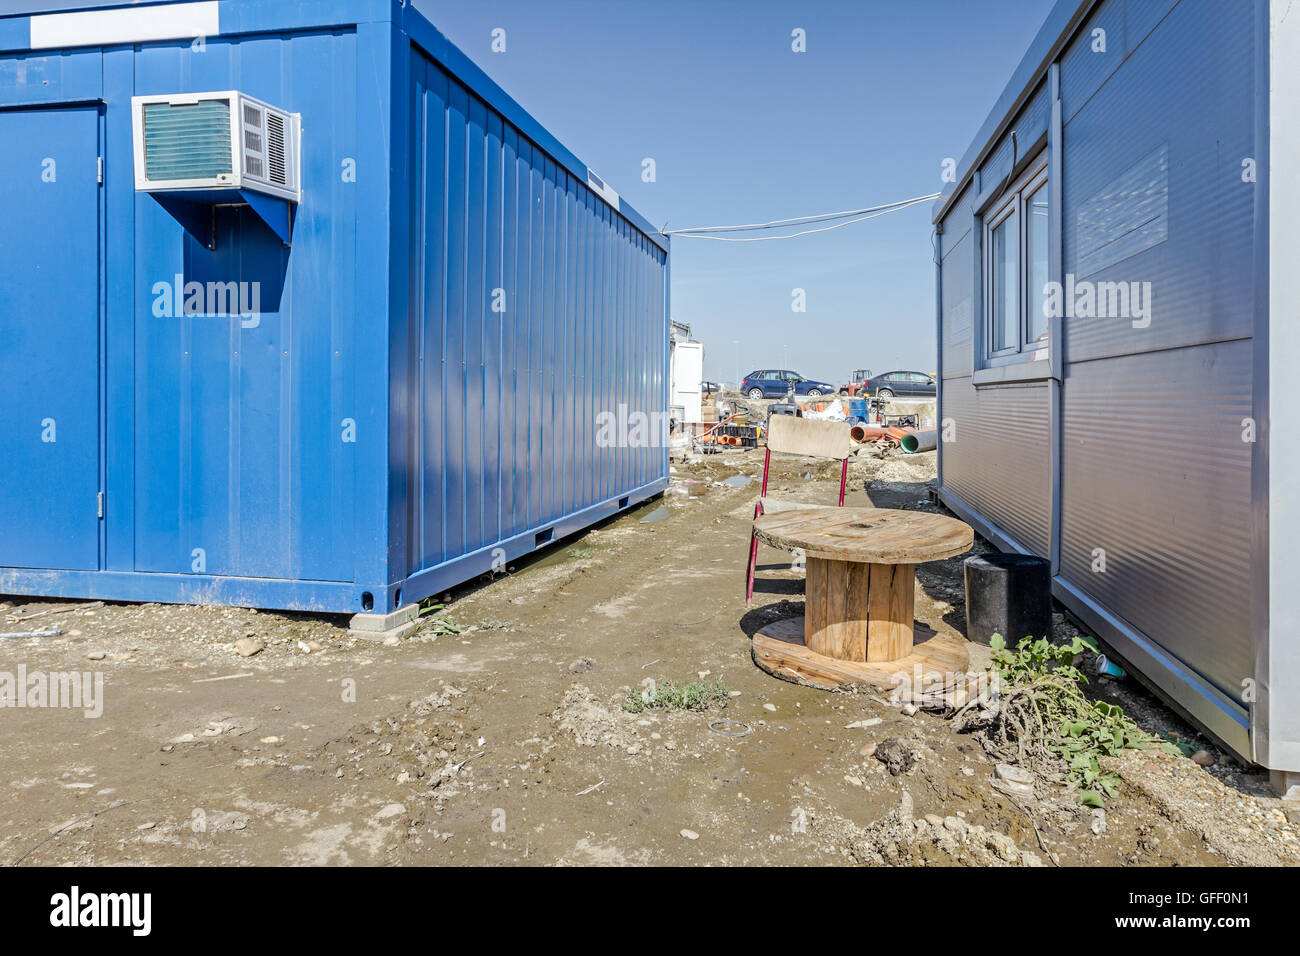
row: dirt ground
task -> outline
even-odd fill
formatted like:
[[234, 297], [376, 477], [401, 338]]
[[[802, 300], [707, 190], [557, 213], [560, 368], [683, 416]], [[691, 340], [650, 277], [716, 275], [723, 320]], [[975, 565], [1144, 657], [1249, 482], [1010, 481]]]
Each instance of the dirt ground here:
[[[1184, 757], [1140, 753], [1120, 762], [1124, 785], [1102, 812], [1039, 780], [1031, 797], [1009, 792], [980, 746], [934, 713], [908, 715], [876, 694], [826, 693], [777, 680], [753, 666], [749, 636], [766, 621], [801, 612], [802, 577], [784, 553], [763, 549], [753, 609], [745, 607], [742, 583], [751, 508], [762, 454], [744, 451], [675, 465], [671, 493], [514, 566], [506, 576], [460, 587], [439, 615], [463, 630], [433, 626], [393, 646], [356, 639], [344, 619], [213, 607], [0, 601], [0, 631], [62, 630], [58, 637], [0, 639], [0, 672], [96, 671], [104, 675], [102, 717], [60, 708], [0, 709], [0, 863], [28, 865], [487, 864], [796, 864], [1010, 865], [1300, 863], [1300, 831], [1281, 802], [1268, 797], [1265, 776], [1221, 753], [1130, 679], [1093, 685], [1093, 692], [1124, 705], [1148, 729], [1174, 736], [1215, 759], [1208, 769]], [[934, 455], [855, 461], [848, 504], [927, 509]], [[687, 681], [702, 674], [726, 682], [728, 702], [709, 711], [626, 713], [619, 702], [646, 679]], [[960, 557], [918, 569], [917, 618], [946, 633], [964, 626]], [[838, 469], [778, 460], [772, 493], [832, 503]], [[244, 639], [264, 648], [248, 658], [235, 648]], [[704, 495], [687, 495], [687, 479], [708, 483]], [[1071, 622], [1058, 618], [1058, 638], [1074, 633]]]

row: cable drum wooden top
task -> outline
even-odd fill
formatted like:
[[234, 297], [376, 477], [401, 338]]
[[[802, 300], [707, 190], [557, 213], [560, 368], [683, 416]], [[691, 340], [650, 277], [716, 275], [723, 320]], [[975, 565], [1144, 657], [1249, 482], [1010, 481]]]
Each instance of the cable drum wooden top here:
[[830, 560], [884, 564], [915, 564], [952, 557], [971, 549], [974, 537], [972, 528], [957, 519], [938, 514], [890, 509], [825, 507], [761, 515], [753, 524], [758, 538], [771, 546], [787, 550], [801, 549], [808, 557]]

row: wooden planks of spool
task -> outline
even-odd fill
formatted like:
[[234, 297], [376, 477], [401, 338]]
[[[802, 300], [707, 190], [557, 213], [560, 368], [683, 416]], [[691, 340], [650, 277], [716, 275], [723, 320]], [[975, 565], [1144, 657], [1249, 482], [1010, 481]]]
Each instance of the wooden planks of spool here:
[[912, 674], [919, 665], [924, 673], [954, 673], [966, 670], [970, 659], [961, 638], [939, 634], [914, 622], [915, 564], [959, 555], [973, 546], [973, 529], [957, 519], [931, 513], [869, 508], [815, 508], [761, 515], [753, 524], [758, 539], [774, 547], [804, 554], [806, 561], [806, 616], [773, 623], [755, 633], [752, 653], [757, 665], [778, 676], [829, 690], [858, 682], [886, 688], [896, 682], [896, 674]]

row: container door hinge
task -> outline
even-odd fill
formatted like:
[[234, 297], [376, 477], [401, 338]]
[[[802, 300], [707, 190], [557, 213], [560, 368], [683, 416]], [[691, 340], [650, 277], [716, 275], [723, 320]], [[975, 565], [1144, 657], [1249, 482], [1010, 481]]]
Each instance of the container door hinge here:
[[102, 185], [104, 181], [104, 160], [102, 156], [97, 158], [97, 183]]
[[104, 518], [104, 494], [102, 491], [97, 494], [97, 516], [100, 520]]

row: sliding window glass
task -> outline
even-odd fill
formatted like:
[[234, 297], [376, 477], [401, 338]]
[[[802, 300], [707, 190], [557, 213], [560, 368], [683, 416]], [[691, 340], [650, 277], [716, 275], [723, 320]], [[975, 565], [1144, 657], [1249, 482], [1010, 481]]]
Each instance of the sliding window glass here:
[[1018, 350], [1020, 303], [1018, 288], [1020, 284], [1018, 210], [1013, 205], [991, 229], [991, 240], [989, 250], [992, 266], [990, 280], [990, 296], [992, 331], [990, 352], [995, 355]]
[[1030, 345], [1045, 343], [1048, 335], [1048, 320], [1045, 310], [1049, 277], [1048, 252], [1048, 185], [1043, 181], [1023, 202], [1026, 222], [1026, 266], [1025, 273], [1028, 284], [1026, 291], [1027, 313], [1027, 332], [1025, 344]]

